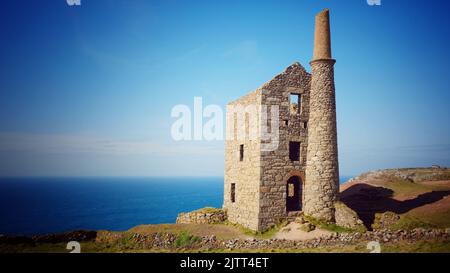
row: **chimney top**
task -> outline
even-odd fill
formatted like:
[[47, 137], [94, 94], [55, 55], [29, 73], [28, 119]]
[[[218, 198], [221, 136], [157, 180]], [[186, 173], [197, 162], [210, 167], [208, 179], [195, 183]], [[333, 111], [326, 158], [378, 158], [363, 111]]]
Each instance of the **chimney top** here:
[[329, 9], [325, 9], [316, 15], [315, 20], [315, 30], [314, 47], [314, 51], [313, 60], [324, 59], [332, 59], [331, 48], [330, 28], [329, 15]]

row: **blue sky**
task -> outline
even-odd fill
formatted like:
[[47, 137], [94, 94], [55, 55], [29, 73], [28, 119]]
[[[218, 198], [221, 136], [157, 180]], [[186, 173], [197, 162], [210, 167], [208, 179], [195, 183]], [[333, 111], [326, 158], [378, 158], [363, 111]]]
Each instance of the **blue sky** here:
[[335, 76], [336, 84], [340, 170], [342, 175], [354, 175], [364, 171], [384, 168], [441, 165], [450, 165], [449, 50], [450, 20], [447, 14], [450, 4], [446, 1], [382, 0], [380, 7], [368, 6], [365, 0], [327, 1], [198, 1], [82, 0], [79, 7], [68, 6], [64, 0], [30, 1], [3, 1], [0, 15], [0, 176], [223, 176], [223, 141], [174, 142], [170, 134], [170, 128], [175, 119], [170, 116], [172, 106], [179, 104], [193, 105], [194, 96], [202, 96], [204, 104], [216, 104], [222, 106], [258, 87], [294, 62], [299, 61], [308, 69], [312, 54], [314, 15], [325, 7], [331, 11], [333, 56], [337, 59]]

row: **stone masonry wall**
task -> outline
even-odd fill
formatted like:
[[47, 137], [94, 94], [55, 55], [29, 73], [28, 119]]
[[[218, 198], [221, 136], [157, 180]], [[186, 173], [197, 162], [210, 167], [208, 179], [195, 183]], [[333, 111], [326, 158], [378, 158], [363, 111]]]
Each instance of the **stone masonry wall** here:
[[[268, 142], [262, 140], [260, 128], [258, 128], [258, 138], [254, 140], [236, 140], [237, 129], [233, 131], [234, 140], [227, 139], [225, 150], [225, 170], [224, 207], [227, 211], [229, 221], [240, 224], [254, 230], [265, 230], [287, 216], [286, 207], [286, 187], [288, 179], [293, 176], [301, 177], [302, 188], [305, 188], [305, 169], [308, 140], [309, 97], [311, 77], [299, 63], [295, 63], [254, 92], [231, 103], [228, 105], [234, 106], [238, 105], [245, 106], [249, 105], [266, 106], [268, 110], [268, 130], [271, 131], [271, 107], [277, 105], [279, 109], [278, 123], [279, 129], [279, 143], [274, 151], [264, 151], [261, 144]], [[291, 161], [289, 155], [289, 141], [301, 142], [300, 161]], [[291, 113], [290, 93], [301, 95], [301, 109], [299, 113]], [[236, 202], [232, 203], [230, 199], [231, 193], [231, 183], [236, 183]], [[240, 144], [244, 144], [244, 162], [239, 162], [239, 148]], [[227, 112], [227, 131], [233, 125]], [[259, 109], [256, 121], [261, 122], [261, 113]], [[249, 120], [245, 124], [247, 135], [249, 132]], [[233, 122], [239, 127], [236, 117]], [[302, 195], [300, 201], [304, 200]]]
[[[286, 208], [286, 190], [287, 180], [294, 175], [300, 177], [303, 189], [305, 184], [304, 175], [308, 141], [307, 137], [309, 112], [310, 75], [306, 71], [299, 63], [294, 63], [283, 72], [267, 83], [262, 88], [262, 104], [268, 106], [279, 105], [279, 145], [277, 150], [268, 152], [262, 150], [261, 154], [260, 225], [262, 230], [266, 229], [275, 224], [281, 219], [287, 217]], [[300, 161], [291, 161], [289, 157], [289, 141], [295, 141], [301, 143]], [[291, 113], [290, 106], [290, 93], [301, 94], [301, 106], [300, 113]], [[304, 199], [300, 196], [300, 202]]]
[[[337, 200], [339, 184], [334, 73], [335, 60], [331, 59], [331, 44], [329, 10], [325, 9], [315, 17], [314, 59], [311, 63], [312, 70], [311, 75], [298, 63], [293, 64], [284, 71], [255, 91], [230, 104], [253, 105], [259, 106], [257, 120], [253, 119], [253, 123], [259, 122], [258, 138], [251, 140], [226, 139], [225, 164], [224, 208], [228, 210], [229, 221], [238, 223], [255, 230], [264, 230], [277, 223], [280, 219], [292, 216], [286, 210], [287, 195], [286, 190], [289, 179], [294, 176], [300, 177], [302, 211], [307, 215], [326, 221], [335, 221], [335, 209], [334, 204]], [[265, 140], [262, 128], [264, 115], [261, 109], [267, 109], [268, 116], [267, 125], [269, 133], [273, 137], [274, 129], [278, 129], [278, 139]], [[290, 158], [290, 141], [300, 142], [300, 160]], [[292, 112], [296, 107], [291, 104], [290, 94], [301, 94], [300, 112]], [[236, 202], [230, 202], [230, 187], [231, 183], [236, 183]], [[244, 162], [239, 161], [239, 147], [242, 143], [245, 148]], [[271, 115], [278, 106], [278, 124], [272, 124]], [[227, 108], [227, 132], [230, 128], [230, 122]], [[277, 147], [267, 150], [267, 141]], [[298, 204], [293, 204], [291, 209], [298, 209]], [[291, 198], [290, 203], [297, 199]]]
[[308, 132], [308, 145], [306, 175], [307, 185], [305, 189], [304, 212], [308, 215], [327, 221], [334, 221], [334, 203], [337, 199], [339, 187], [338, 153], [337, 146], [336, 113], [334, 75], [334, 60], [316, 60], [311, 62], [312, 70], [312, 75], [310, 99], [309, 127]]
[[183, 213], [178, 214], [176, 221], [177, 224], [189, 224], [193, 223], [202, 224], [215, 224], [224, 222], [227, 218], [226, 214], [223, 210], [219, 209], [211, 208], [205, 208], [197, 210], [191, 212]]
[[[239, 126], [245, 126], [247, 133], [249, 130], [249, 118], [239, 125], [237, 115], [233, 118], [236, 125], [235, 128], [229, 128], [233, 125], [229, 119], [230, 113], [227, 108], [227, 131], [232, 130], [233, 139], [226, 138], [225, 147], [225, 164], [224, 187], [224, 203], [223, 207], [227, 212], [229, 222], [237, 223], [245, 227], [255, 230], [259, 230], [259, 200], [260, 190], [259, 188], [261, 176], [260, 169], [261, 164], [260, 159], [260, 138], [252, 140], [248, 136], [244, 139], [238, 140], [237, 130]], [[261, 104], [261, 90], [257, 90], [229, 104], [229, 106], [256, 106]], [[235, 203], [231, 202], [231, 184], [235, 182]], [[244, 144], [244, 158], [242, 162], [240, 160], [240, 145]], [[259, 115], [257, 112], [257, 119]]]

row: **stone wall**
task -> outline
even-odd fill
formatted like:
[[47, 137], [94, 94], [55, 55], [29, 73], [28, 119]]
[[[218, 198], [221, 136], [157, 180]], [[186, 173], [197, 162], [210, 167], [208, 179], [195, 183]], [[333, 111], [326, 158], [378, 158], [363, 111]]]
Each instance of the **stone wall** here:
[[186, 213], [180, 213], [177, 218], [176, 221], [177, 224], [188, 224], [192, 223], [203, 224], [215, 224], [224, 222], [227, 218], [225, 211], [220, 209], [208, 208], [204, 208], [202, 209]]
[[[227, 131], [232, 134], [234, 139], [227, 138], [225, 150], [225, 170], [224, 207], [227, 211], [229, 220], [255, 230], [265, 230], [287, 216], [286, 209], [286, 188], [287, 180], [293, 176], [299, 176], [303, 185], [307, 147], [307, 132], [309, 109], [310, 76], [299, 63], [294, 63], [283, 72], [252, 93], [229, 104], [231, 106], [243, 106], [254, 105], [258, 107], [257, 118], [249, 121], [248, 117], [245, 123], [238, 123], [237, 117], [232, 117], [227, 111]], [[278, 142], [275, 149], [269, 151], [262, 146], [275, 140], [266, 141], [261, 138], [261, 123], [258, 127], [256, 140], [249, 139], [249, 122], [261, 122], [261, 106], [267, 107], [267, 123], [269, 132], [272, 131], [271, 109], [272, 105], [278, 107]], [[301, 142], [300, 161], [291, 161], [289, 157], [289, 141]], [[301, 95], [301, 110], [297, 113], [291, 113], [290, 93]], [[237, 139], [237, 128], [230, 128], [234, 123], [236, 127], [244, 126], [247, 138], [241, 140]], [[231, 183], [236, 183], [236, 202], [232, 203], [230, 199], [231, 193], [230, 187]], [[244, 161], [239, 161], [239, 147], [242, 143], [244, 147]], [[300, 197], [300, 202], [304, 198]]]
[[317, 60], [311, 62], [312, 70], [312, 75], [310, 99], [309, 127], [308, 132], [308, 143], [306, 175], [307, 185], [305, 189], [304, 213], [308, 215], [326, 221], [334, 221], [334, 204], [337, 198], [339, 187], [339, 177], [336, 122], [335, 88], [334, 85], [334, 60]]
[[[329, 11], [325, 10], [316, 16], [314, 61], [310, 63], [312, 67], [312, 75], [308, 74], [304, 68], [298, 63], [291, 65], [284, 71], [255, 91], [229, 104], [229, 106], [256, 106], [258, 116], [250, 122], [235, 126], [237, 119], [227, 111], [227, 139], [225, 145], [225, 162], [224, 207], [228, 212], [229, 220], [255, 230], [264, 230], [277, 223], [281, 219], [289, 216], [286, 210], [286, 186], [290, 177], [295, 176], [300, 178], [302, 192], [301, 201], [305, 213], [321, 220], [334, 221], [334, 204], [337, 199], [339, 181], [334, 80], [334, 62], [331, 58], [331, 46], [329, 20]], [[271, 132], [276, 128], [279, 133], [275, 149], [265, 149], [268, 143], [263, 134], [262, 109], [266, 108], [270, 118], [273, 107], [278, 107], [278, 125], [272, 125], [271, 119], [264, 121]], [[250, 124], [258, 123], [257, 139], [236, 139], [235, 127], [243, 126], [246, 133]], [[292, 161], [289, 155], [289, 145], [291, 141], [300, 142], [300, 160]], [[293, 114], [289, 96], [293, 93], [301, 95], [301, 111]], [[236, 186], [236, 202], [230, 202], [231, 186], [234, 182]], [[239, 160], [239, 145], [244, 145], [245, 154], [243, 162]], [[273, 138], [269, 142], [274, 143]]]
[[[151, 249], [156, 250], [186, 251], [186, 249], [201, 251], [206, 251], [217, 250], [221, 252], [225, 249], [256, 252], [263, 250], [301, 250], [310, 249], [317, 252], [317, 248], [324, 247], [336, 247], [338, 250], [350, 245], [357, 246], [365, 245], [371, 241], [376, 241], [381, 243], [383, 253], [383, 245], [392, 243], [398, 246], [425, 241], [443, 244], [447, 243], [450, 238], [450, 229], [414, 229], [412, 230], [383, 230], [370, 232], [332, 233], [323, 237], [301, 241], [296, 240], [276, 239], [258, 239], [254, 238], [244, 239], [224, 239], [211, 235], [201, 236], [194, 242], [188, 245], [181, 246], [177, 246], [176, 241], [182, 235], [165, 232], [147, 232], [143, 233], [133, 232], [120, 232], [100, 231], [95, 239], [95, 243], [101, 247], [103, 244], [109, 246], [113, 245], [117, 249], [124, 249], [128, 251], [132, 249], [147, 250]], [[16, 244], [18, 243], [22, 245], [35, 243], [30, 238], [25, 242], [16, 240], [10, 236], [0, 236], [0, 244]], [[358, 247], [359, 251], [367, 253], [371, 250]]]
[[[261, 131], [258, 127], [258, 138], [254, 140], [248, 139], [249, 121], [238, 123], [237, 117], [231, 117], [227, 112], [227, 131], [232, 132], [234, 139], [227, 139], [225, 151], [225, 169], [224, 208], [228, 210], [229, 220], [255, 230], [265, 230], [287, 216], [286, 205], [286, 186], [289, 178], [296, 176], [300, 178], [302, 191], [301, 202], [306, 214], [322, 220], [334, 221], [334, 203], [337, 199], [339, 180], [337, 153], [336, 122], [333, 68], [334, 61], [321, 61], [313, 64], [313, 77], [297, 62], [255, 91], [229, 104], [233, 106], [240, 105], [245, 107], [249, 105], [264, 106], [269, 109], [273, 106], [278, 106], [279, 113], [278, 120], [279, 140], [277, 148], [269, 151], [262, 148], [266, 141], [261, 138]], [[292, 141], [300, 142], [300, 161], [291, 161], [289, 155], [289, 143]], [[301, 94], [301, 110], [297, 113], [291, 113], [290, 94]], [[234, 124], [245, 127], [246, 139], [237, 139], [237, 128], [228, 128]], [[236, 183], [236, 202], [230, 202], [230, 183]], [[239, 161], [239, 147], [242, 143], [244, 147], [244, 161]], [[261, 122], [261, 113], [259, 107], [257, 121]], [[270, 117], [267, 122], [270, 131], [271, 121]], [[315, 91], [312, 95], [312, 77]], [[268, 111], [268, 118], [272, 114]]]
[[[224, 202], [223, 207], [227, 212], [228, 218], [230, 222], [237, 223], [245, 227], [255, 230], [259, 230], [259, 200], [260, 190], [259, 188], [261, 175], [260, 170], [261, 163], [260, 160], [260, 138], [252, 140], [248, 135], [243, 139], [239, 139], [238, 132], [239, 126], [244, 126], [247, 133], [249, 129], [249, 121], [245, 121], [245, 116], [243, 117], [243, 123], [238, 123], [239, 119], [238, 114], [232, 114], [227, 106], [227, 138], [225, 144], [225, 163], [224, 186]], [[244, 107], [249, 106], [257, 106], [261, 105], [261, 90], [259, 89], [229, 104], [229, 106], [240, 106]], [[235, 183], [235, 202], [231, 202], [231, 184]], [[243, 161], [240, 161], [240, 145], [244, 145], [244, 156]], [[257, 113], [257, 119], [259, 119], [259, 114]]]
[[[286, 206], [286, 187], [288, 179], [293, 176], [297, 176], [301, 178], [302, 188], [304, 187], [304, 175], [308, 142], [307, 137], [307, 131], [309, 111], [310, 76], [302, 66], [298, 63], [294, 63], [283, 72], [267, 83], [263, 85], [262, 104], [268, 106], [279, 105], [279, 147], [274, 151], [261, 151], [261, 170], [262, 174], [261, 183], [260, 208], [260, 223], [261, 229], [266, 229], [280, 221], [283, 218], [287, 217]], [[291, 161], [289, 155], [289, 141], [300, 142], [300, 161]], [[290, 94], [301, 94], [300, 112], [296, 113], [291, 112]], [[299, 202], [302, 202], [302, 195]]]

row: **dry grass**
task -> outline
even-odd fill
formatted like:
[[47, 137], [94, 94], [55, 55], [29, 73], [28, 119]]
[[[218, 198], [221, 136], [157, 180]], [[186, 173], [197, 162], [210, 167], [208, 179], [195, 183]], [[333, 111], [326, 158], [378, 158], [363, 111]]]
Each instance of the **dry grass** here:
[[158, 232], [166, 232], [170, 233], [179, 234], [182, 232], [188, 232], [193, 235], [201, 237], [202, 236], [206, 236], [215, 235], [219, 239], [223, 240], [234, 239], [245, 239], [249, 237], [249, 236], [245, 234], [237, 227], [231, 225], [221, 224], [207, 225], [209, 224], [160, 224], [158, 225], [143, 225], [137, 226], [129, 230], [129, 232], [132, 232], [144, 234], [148, 234]]

